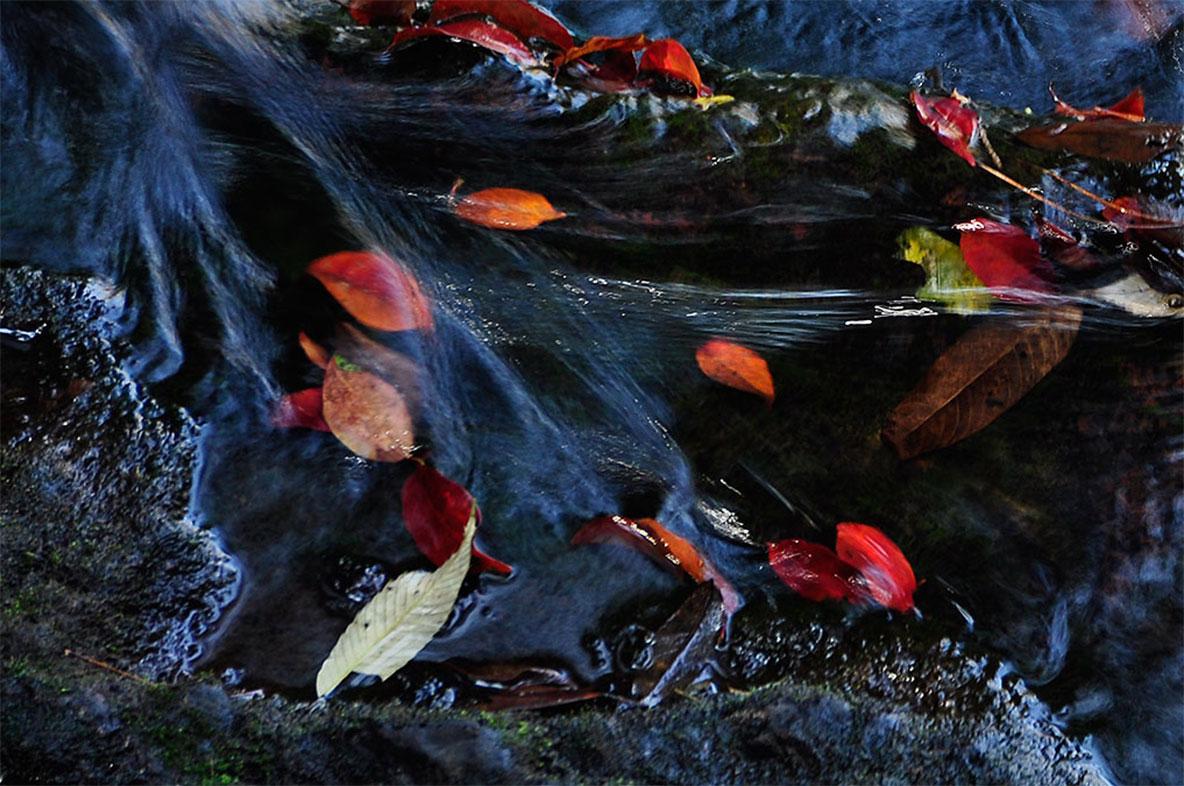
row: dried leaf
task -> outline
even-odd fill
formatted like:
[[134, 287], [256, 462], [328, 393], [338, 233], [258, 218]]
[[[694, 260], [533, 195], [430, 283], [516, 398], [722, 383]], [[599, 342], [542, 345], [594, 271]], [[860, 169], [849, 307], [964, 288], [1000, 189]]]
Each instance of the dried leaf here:
[[638, 68], [638, 81], [659, 79], [678, 83], [685, 83], [689, 85], [689, 92], [698, 97], [711, 96], [712, 90], [703, 84], [695, 62], [684, 46], [675, 39], [661, 39], [649, 43], [643, 51]]
[[972, 166], [976, 166], [976, 160], [968, 148], [974, 143], [979, 127], [979, 117], [975, 111], [954, 98], [928, 98], [913, 90], [910, 96], [920, 122], [935, 133], [940, 142]]
[[471, 43], [507, 58], [520, 66], [531, 67], [539, 65], [539, 60], [531, 49], [514, 33], [482, 18], [470, 17], [448, 21], [437, 25], [429, 25], [405, 28], [396, 34], [389, 45], [388, 50], [398, 49], [410, 43], [430, 37], [442, 36]]
[[619, 542], [637, 549], [664, 567], [680, 575], [686, 574], [699, 583], [710, 581], [715, 585], [729, 614], [733, 614], [743, 605], [743, 601], [724, 575], [702, 556], [691, 542], [672, 532], [652, 518], [630, 519], [616, 515], [593, 518], [572, 537], [572, 545]]
[[331, 354], [323, 347], [310, 338], [307, 334], [302, 331], [298, 336], [299, 345], [311, 362], [322, 369], [326, 368], [331, 358]]
[[330, 428], [322, 416], [322, 388], [316, 387], [284, 395], [280, 400], [272, 416], [272, 424], [279, 428], [304, 428], [328, 432]]
[[960, 249], [966, 265], [993, 293], [1004, 299], [1019, 301], [1031, 300], [1024, 292], [1047, 294], [1052, 290], [1047, 282], [1054, 274], [1048, 263], [1042, 258], [1039, 243], [1029, 236], [1023, 228], [980, 218], [953, 227], [961, 232]]
[[395, 462], [409, 458], [414, 447], [414, 432], [412, 419], [404, 398], [396, 388], [381, 378], [339, 355], [335, 355], [326, 370], [323, 392], [323, 413], [326, 422], [335, 436], [350, 450], [361, 457], [372, 460]]
[[348, 313], [366, 326], [383, 331], [420, 330], [430, 331], [433, 327], [430, 303], [422, 293], [416, 279], [399, 264], [379, 252], [341, 252], [315, 260], [308, 268], [308, 272], [319, 280]]
[[416, 0], [349, 0], [346, 9], [355, 22], [361, 25], [404, 25], [409, 23], [416, 9]]
[[954, 444], [984, 428], [1017, 402], [1067, 355], [1080, 325], [1081, 311], [1074, 308], [1040, 310], [1028, 324], [1018, 325], [991, 322], [969, 330], [936, 360], [920, 384], [896, 406], [882, 432], [883, 439], [904, 459]]
[[[429, 465], [420, 465], [404, 482], [401, 494], [404, 525], [420, 550], [433, 564], [440, 565], [455, 551], [463, 536], [464, 528], [471, 511], [476, 511], [476, 521], [480, 523], [480, 512], [474, 500], [465, 488], [445, 477]], [[512, 567], [483, 553], [473, 545], [474, 567], [480, 570], [489, 570], [505, 575], [512, 572]]]
[[1053, 90], [1050, 84], [1049, 91], [1055, 103], [1055, 113], [1073, 116], [1084, 119], [1114, 118], [1130, 122], [1145, 122], [1145, 105], [1143, 92], [1141, 87], [1137, 87], [1121, 100], [1108, 108], [1096, 107], [1086, 110], [1076, 108], [1062, 101]]
[[458, 549], [435, 572], [415, 571], [406, 573], [389, 583], [364, 607], [341, 635], [317, 674], [316, 687], [318, 697], [327, 695], [352, 673], [375, 675], [384, 681], [413, 659], [444, 625], [456, 601], [470, 563], [470, 547], [476, 528], [477, 507], [473, 506]]
[[974, 313], [988, 310], [992, 301], [992, 296], [983, 283], [968, 267], [958, 246], [925, 227], [913, 227], [902, 232], [897, 241], [899, 245], [902, 258], [921, 266], [926, 276], [926, 282], [916, 293], [916, 298], [944, 303], [955, 313]]
[[555, 58], [554, 64], [557, 68], [594, 53], [612, 51], [631, 52], [644, 48], [648, 42], [643, 33], [631, 36], [619, 37], [596, 36], [589, 39], [583, 44], [570, 48]]
[[634, 679], [635, 690], [642, 696], [641, 706], [655, 706], [670, 693], [683, 689], [693, 683], [713, 658], [717, 635], [724, 623], [724, 609], [709, 586], [701, 585], [655, 633], [653, 664]]
[[1060, 123], [1031, 127], [1016, 134], [1020, 141], [1034, 148], [1051, 151], [1065, 151], [1088, 157], [1139, 164], [1148, 162], [1167, 150], [1181, 147], [1182, 126], [1162, 123], [1134, 123], [1110, 117], [1082, 122]]
[[873, 600], [886, 608], [901, 612], [911, 611], [914, 606], [913, 595], [917, 587], [915, 576], [911, 566], [897, 545], [878, 529], [868, 525], [848, 522], [837, 524], [836, 550], [838, 557], [859, 571], [864, 585]]
[[823, 545], [796, 539], [789, 539], [768, 544], [768, 557], [770, 565], [780, 580], [801, 596], [811, 601], [839, 600], [858, 601], [860, 596], [854, 583], [857, 573], [854, 567], [840, 559], [833, 550]]
[[566, 214], [555, 209], [546, 197], [534, 192], [513, 188], [490, 188], [474, 192], [460, 199], [454, 208], [456, 215], [462, 219], [489, 228], [520, 231], [533, 229], [546, 222], [564, 218]]
[[700, 346], [696, 352], [696, 358], [699, 368], [707, 377], [726, 386], [763, 397], [771, 406], [775, 397], [774, 384], [766, 362], [759, 354], [747, 348], [731, 342], [719, 339], [713, 339]]
[[499, 26], [509, 31], [523, 41], [540, 39], [561, 50], [566, 50], [574, 45], [574, 40], [566, 27], [546, 11], [525, 0], [435, 0], [431, 6], [429, 24], [441, 24], [461, 16], [471, 15], [489, 17]]

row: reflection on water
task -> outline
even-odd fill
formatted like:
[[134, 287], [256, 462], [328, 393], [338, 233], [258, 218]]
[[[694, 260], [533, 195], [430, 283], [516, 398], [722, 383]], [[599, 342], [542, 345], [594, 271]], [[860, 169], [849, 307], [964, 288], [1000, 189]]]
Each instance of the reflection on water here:
[[[208, 645], [207, 663], [230, 668], [245, 682], [307, 693], [317, 667], [368, 588], [421, 562], [399, 519], [398, 491], [407, 469], [354, 459], [328, 434], [271, 429], [266, 413], [273, 394], [320, 382], [294, 344], [297, 331], [328, 335], [343, 313], [301, 270], [315, 257], [344, 248], [381, 248], [413, 270], [437, 306], [435, 334], [390, 339], [423, 368], [427, 439], [434, 462], [482, 502], [481, 547], [516, 566], [513, 578], [481, 576], [423, 661], [540, 658], [585, 680], [611, 679], [630, 643], [669, 614], [680, 583], [628, 549], [568, 547], [578, 524], [602, 512], [655, 517], [697, 544], [756, 605], [787, 602], [770, 588], [759, 545], [773, 537], [816, 536], [840, 520], [867, 520], [888, 529], [929, 582], [919, 599], [929, 621], [997, 648], [1043, 694], [1075, 733], [1096, 735], [1122, 778], [1151, 781], [1181, 765], [1181, 694], [1182, 370], [1179, 324], [1140, 317], [1096, 294], [1127, 261], [1155, 298], [1180, 285], [1179, 257], [1136, 258], [1118, 237], [1097, 240], [1112, 269], [1099, 279], [1075, 281], [1053, 299], [1085, 309], [1083, 328], [1067, 360], [1015, 408], [976, 438], [906, 465], [879, 444], [879, 426], [942, 350], [976, 320], [1026, 321], [1032, 307], [998, 302], [990, 315], [965, 319], [917, 298], [919, 268], [896, 259], [896, 235], [909, 226], [949, 227], [968, 204], [1025, 223], [1029, 204], [978, 180], [947, 184], [945, 172], [909, 172], [919, 145], [899, 99], [872, 85], [712, 72], [742, 99], [709, 115], [665, 99], [604, 99], [565, 91], [478, 54], [435, 51], [427, 66], [405, 56], [376, 60], [362, 30], [294, 35], [310, 12], [342, 25], [334, 9], [208, 4], [6, 7], [3, 25], [4, 259], [91, 270], [130, 287], [141, 374], [192, 405], [206, 424], [193, 513], [218, 532], [243, 569], [242, 595]], [[555, 7], [591, 32], [672, 32], [724, 62], [905, 80], [937, 62], [960, 87], [1011, 106], [1040, 105], [1048, 77], [1077, 103], [1102, 102], [1142, 81], [1154, 115], [1171, 116], [1180, 87], [1178, 65], [1163, 49], [1180, 36], [1178, 17], [1154, 37], [1070, 35], [1086, 5], [874, 4], [579, 4]], [[528, 235], [499, 235], [452, 220], [445, 195], [458, 176], [472, 188], [511, 185], [542, 191], [571, 216]], [[694, 349], [710, 336], [728, 336], [766, 354], [780, 393], [771, 409], [706, 382], [694, 367]], [[1180, 195], [1178, 168], [1135, 176], [1158, 199]], [[1090, 188], [1129, 186], [1118, 172]]]

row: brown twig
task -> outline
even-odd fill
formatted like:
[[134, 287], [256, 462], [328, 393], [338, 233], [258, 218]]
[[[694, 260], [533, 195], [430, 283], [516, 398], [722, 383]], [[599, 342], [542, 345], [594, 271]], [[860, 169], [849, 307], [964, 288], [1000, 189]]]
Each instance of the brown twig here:
[[1004, 173], [980, 161], [978, 167], [1011, 186], [1019, 190], [1031, 198], [1065, 213], [1083, 222], [1100, 226], [1113, 227], [1113, 223], [1096, 219], [1077, 212], [1060, 203], [1046, 197], [1029, 187], [1025, 186]]
[[67, 648], [62, 652], [65, 656], [75, 658], [94, 666], [116, 674], [122, 677], [147, 685], [152, 685], [154, 683], [138, 675], [128, 672], [103, 661], [93, 658]]
[[1103, 206], [1116, 211], [1123, 215], [1134, 217], [1150, 222], [1148, 225], [1132, 225], [1125, 228], [1144, 229], [1169, 228], [1177, 228], [1182, 225], [1169, 222], [1135, 208], [1125, 207], [1096, 194], [1058, 174], [1054, 171], [1041, 168], [1041, 171], [1059, 182]]

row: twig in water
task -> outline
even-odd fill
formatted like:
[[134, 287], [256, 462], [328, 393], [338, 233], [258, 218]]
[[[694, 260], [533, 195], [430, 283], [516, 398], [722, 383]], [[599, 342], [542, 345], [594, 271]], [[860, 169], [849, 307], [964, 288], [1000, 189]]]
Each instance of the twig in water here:
[[133, 673], [128, 672], [103, 661], [93, 658], [66, 648], [63, 652], [64, 656], [76, 658], [94, 666], [116, 674], [122, 677], [147, 685], [153, 685], [153, 682]]

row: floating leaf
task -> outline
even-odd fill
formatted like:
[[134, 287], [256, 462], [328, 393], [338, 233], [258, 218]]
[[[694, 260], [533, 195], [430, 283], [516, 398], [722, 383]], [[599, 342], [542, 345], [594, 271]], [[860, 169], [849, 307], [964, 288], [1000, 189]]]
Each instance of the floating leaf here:
[[458, 596], [470, 564], [470, 546], [475, 532], [477, 512], [473, 505], [457, 550], [434, 572], [414, 571], [403, 574], [388, 584], [364, 607], [341, 635], [318, 672], [316, 686], [318, 698], [327, 695], [352, 673], [377, 676], [384, 681], [413, 659], [445, 624]]
[[878, 529], [868, 525], [848, 522], [837, 524], [836, 550], [838, 557], [859, 571], [864, 585], [874, 601], [887, 608], [901, 612], [911, 611], [914, 606], [913, 595], [917, 587], [915, 576], [911, 566], [897, 545]]
[[[638, 80], [663, 80], [677, 84], [682, 83], [689, 85], [689, 92], [698, 97], [711, 96], [712, 90], [703, 84], [697, 67], [689, 52], [675, 39], [661, 39], [649, 43], [643, 51], [638, 68]], [[684, 92], [681, 88], [674, 92]]]
[[1082, 122], [1062, 123], [1030, 127], [1015, 135], [1021, 142], [1037, 149], [1052, 151], [1065, 151], [1088, 157], [1138, 164], [1148, 162], [1167, 150], [1180, 147], [1182, 134], [1181, 126], [1161, 123], [1133, 123], [1111, 117]]
[[326, 368], [331, 358], [331, 354], [323, 347], [310, 338], [307, 334], [302, 331], [298, 336], [299, 345], [311, 362], [322, 369]]
[[976, 160], [968, 148], [974, 143], [979, 127], [979, 118], [976, 112], [955, 98], [928, 98], [913, 90], [910, 96], [920, 122], [935, 133], [940, 142], [972, 166], [976, 166]]
[[566, 50], [573, 46], [574, 40], [565, 26], [544, 10], [524, 0], [433, 0], [428, 23], [441, 24], [460, 16], [471, 15], [489, 17], [499, 26], [509, 31], [523, 41], [539, 39], [548, 43], [561, 50]]
[[381, 378], [336, 354], [326, 370], [323, 392], [323, 415], [332, 432], [349, 450], [366, 459], [381, 461], [397, 462], [409, 457], [414, 447], [414, 433], [411, 415], [403, 397], [396, 388]]
[[974, 313], [988, 310], [992, 300], [982, 281], [969, 269], [958, 246], [925, 227], [913, 227], [902, 232], [897, 241], [899, 245], [902, 258], [919, 265], [925, 272], [926, 282], [916, 293], [916, 298], [944, 303], [953, 311], [960, 313]]
[[349, 0], [345, 8], [356, 23], [363, 25], [404, 25], [409, 23], [416, 9], [416, 0]]
[[774, 384], [766, 362], [761, 356], [752, 350], [729, 341], [713, 339], [700, 346], [696, 352], [696, 360], [701, 371], [710, 379], [732, 388], [762, 396], [771, 406], [775, 397]]
[[960, 247], [966, 266], [1000, 298], [1022, 301], [1029, 299], [1024, 296], [1023, 292], [1048, 293], [1052, 290], [1046, 279], [1053, 278], [1053, 272], [1041, 255], [1039, 243], [1029, 236], [1022, 227], [979, 218], [954, 226], [961, 232]]
[[[455, 551], [463, 536], [464, 528], [471, 511], [476, 511], [477, 522], [480, 523], [480, 512], [472, 497], [464, 487], [448, 479], [430, 466], [421, 465], [405, 480], [401, 494], [404, 525], [420, 550], [433, 564], [440, 565]], [[504, 575], [512, 572], [512, 567], [483, 553], [474, 545], [472, 550], [476, 569], [493, 571]]]
[[797, 593], [808, 600], [819, 602], [826, 600], [858, 600], [859, 596], [853, 583], [857, 570], [839, 558], [833, 550], [823, 545], [796, 539], [788, 539], [768, 544], [768, 562], [779, 579]]
[[1039, 310], [1026, 324], [1016, 325], [992, 322], [971, 329], [939, 356], [919, 385], [900, 402], [891, 414], [882, 433], [883, 439], [904, 459], [954, 444], [984, 428], [1017, 402], [1067, 355], [1080, 325], [1081, 310], [1073, 308]]
[[533, 229], [546, 222], [564, 218], [566, 214], [555, 209], [546, 197], [534, 192], [513, 188], [490, 188], [471, 193], [459, 200], [454, 209], [457, 216], [467, 221], [489, 228], [520, 231]]
[[615, 515], [594, 518], [577, 531], [570, 542], [574, 545], [581, 545], [616, 541], [636, 548], [661, 565], [680, 575], [685, 574], [700, 583], [707, 581], [714, 583], [729, 614], [735, 613], [744, 603], [725, 576], [703, 557], [691, 542], [672, 532], [652, 518], [631, 519]]
[[1127, 96], [1108, 108], [1096, 107], [1086, 110], [1075, 108], [1064, 102], [1059, 98], [1050, 85], [1049, 90], [1055, 104], [1055, 113], [1073, 116], [1084, 119], [1114, 118], [1130, 122], [1145, 122], [1145, 104], [1143, 92], [1140, 86], [1133, 90]]
[[623, 52], [632, 52], [644, 48], [647, 42], [646, 38], [642, 33], [633, 36], [617, 37], [596, 36], [587, 40], [584, 44], [570, 48], [555, 58], [554, 63], [557, 68], [594, 53], [614, 51]]
[[309, 266], [308, 272], [320, 281], [334, 298], [355, 318], [364, 325], [378, 330], [395, 331], [420, 329], [430, 331], [433, 327], [430, 303], [422, 293], [416, 279], [400, 265], [381, 253], [364, 251], [360, 252], [341, 252], [318, 259]]
[[316, 387], [284, 395], [280, 400], [272, 416], [272, 424], [280, 428], [304, 428], [326, 432], [331, 431], [322, 414], [322, 388]]
[[517, 36], [512, 32], [483, 18], [472, 17], [452, 20], [436, 25], [429, 25], [405, 28], [396, 34], [389, 45], [388, 50], [398, 49], [410, 43], [430, 37], [442, 36], [471, 43], [495, 53], [503, 55], [516, 64], [528, 67], [539, 65], [539, 60], [531, 49]]

